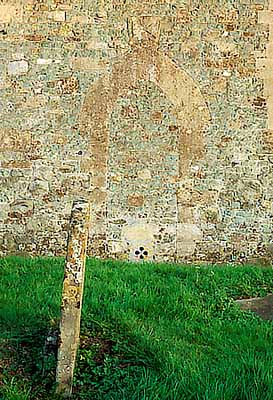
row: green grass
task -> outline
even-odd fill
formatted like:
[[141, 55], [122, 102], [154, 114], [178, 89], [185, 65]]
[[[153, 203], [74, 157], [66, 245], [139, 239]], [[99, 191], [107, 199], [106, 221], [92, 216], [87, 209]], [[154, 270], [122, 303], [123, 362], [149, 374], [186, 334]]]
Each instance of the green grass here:
[[[81, 340], [74, 383], [74, 400], [184, 400], [273, 400], [273, 337], [272, 322], [262, 320], [250, 312], [242, 312], [234, 302], [235, 298], [263, 296], [273, 291], [273, 270], [254, 266], [189, 266], [123, 263], [107, 261], [88, 260], [82, 318]], [[1, 341], [0, 382], [0, 398], [7, 400], [52, 400], [57, 398], [54, 394], [55, 355], [44, 355], [44, 342], [49, 329], [55, 329], [58, 325], [64, 260], [55, 258], [28, 259], [18, 258], [0, 259], [0, 337]]]

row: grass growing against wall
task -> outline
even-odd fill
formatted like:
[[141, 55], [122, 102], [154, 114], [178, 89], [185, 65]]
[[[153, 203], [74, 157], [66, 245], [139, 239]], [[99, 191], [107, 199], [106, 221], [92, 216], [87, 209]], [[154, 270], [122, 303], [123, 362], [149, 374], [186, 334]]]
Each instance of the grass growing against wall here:
[[[88, 260], [87, 265], [80, 346], [75, 377], [73, 399], [84, 400], [93, 399], [102, 400], [188, 400], [192, 399], [209, 400], [273, 400], [273, 337], [272, 322], [263, 321], [252, 313], [240, 311], [233, 299], [265, 295], [273, 291], [273, 269], [243, 266], [207, 267], [150, 264], [134, 264]], [[7, 258], [0, 260], [0, 346], [0, 398], [7, 400], [49, 400], [58, 399], [54, 395], [55, 354], [45, 349], [45, 339], [49, 331], [54, 332], [58, 326], [64, 260], [55, 258], [40, 259]]]

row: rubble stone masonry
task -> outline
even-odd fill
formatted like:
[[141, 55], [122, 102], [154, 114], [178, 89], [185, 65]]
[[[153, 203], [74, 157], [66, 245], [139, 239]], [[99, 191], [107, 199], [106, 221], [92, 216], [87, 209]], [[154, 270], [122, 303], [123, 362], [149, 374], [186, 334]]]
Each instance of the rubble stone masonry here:
[[189, 262], [235, 262], [270, 263], [273, 255], [272, 231], [273, 213], [273, 0], [78, 0], [0, 0], [0, 255], [65, 255], [71, 203], [78, 198], [91, 199], [91, 223], [88, 255], [103, 258]]

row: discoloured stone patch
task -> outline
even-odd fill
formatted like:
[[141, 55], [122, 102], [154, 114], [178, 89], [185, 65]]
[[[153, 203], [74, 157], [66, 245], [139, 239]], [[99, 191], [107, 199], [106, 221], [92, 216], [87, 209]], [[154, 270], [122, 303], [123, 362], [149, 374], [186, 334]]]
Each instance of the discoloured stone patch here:
[[[177, 177], [185, 176], [188, 172], [190, 163], [203, 155], [203, 132], [210, 119], [208, 108], [200, 91], [189, 76], [178, 68], [170, 59], [157, 50], [154, 40], [150, 38], [149, 34], [139, 24], [137, 28], [138, 35], [132, 52], [114, 64], [112, 68], [112, 73], [103, 77], [92, 87], [87, 96], [82, 110], [81, 121], [81, 127], [83, 134], [92, 133], [89, 139], [94, 148], [98, 148], [99, 140], [104, 142], [105, 146], [98, 161], [90, 171], [95, 175], [101, 175], [102, 172], [107, 173], [106, 167], [108, 155], [108, 146], [112, 147], [107, 126], [107, 119], [119, 97], [137, 87], [139, 81], [147, 80], [158, 86], [173, 105], [173, 112], [177, 119], [177, 125], [171, 125], [169, 129], [177, 135], [179, 158], [179, 170], [174, 178], [168, 177], [169, 181], [175, 183]], [[137, 120], [140, 115], [136, 106], [130, 104], [122, 106], [122, 115], [130, 121]], [[144, 195], [129, 193], [127, 201], [129, 207], [142, 207], [144, 203]], [[152, 119], [159, 125], [163, 118], [163, 113], [158, 111], [151, 114]], [[149, 170], [145, 169], [137, 175], [144, 181], [152, 178]], [[158, 21], [144, 20], [148, 23], [149, 29], [153, 31], [153, 27]], [[136, 152], [135, 156], [127, 158], [127, 163], [136, 163], [137, 157]], [[176, 160], [177, 153], [166, 157]], [[198, 109], [198, 114], [193, 115], [193, 110]], [[148, 142], [149, 135], [142, 137]], [[109, 176], [118, 176], [112, 173], [108, 171]], [[166, 146], [165, 150], [169, 150], [170, 146]], [[143, 46], [142, 39], [146, 45]]]

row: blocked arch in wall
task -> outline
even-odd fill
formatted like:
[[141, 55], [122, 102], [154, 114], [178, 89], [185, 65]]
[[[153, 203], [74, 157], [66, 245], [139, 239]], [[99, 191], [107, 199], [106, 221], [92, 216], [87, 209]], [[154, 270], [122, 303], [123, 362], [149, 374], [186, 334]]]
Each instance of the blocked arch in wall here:
[[[138, 81], [143, 80], [151, 81], [158, 86], [173, 105], [173, 109], [177, 122], [179, 162], [179, 179], [186, 178], [191, 164], [202, 157], [204, 153], [204, 133], [210, 119], [209, 109], [200, 90], [191, 77], [186, 72], [182, 70], [167, 56], [151, 44], [147, 46], [136, 46], [130, 53], [113, 63], [112, 72], [104, 75], [89, 88], [80, 113], [80, 120], [81, 134], [88, 137], [90, 158], [89, 163], [89, 172], [94, 179], [95, 185], [91, 198], [93, 209], [97, 211], [97, 222], [103, 223], [106, 213], [107, 181], [107, 166], [109, 139], [108, 119], [111, 114], [119, 97], [123, 96], [131, 87], [135, 87]], [[178, 190], [177, 197], [178, 205], [180, 200]], [[178, 223], [182, 222], [178, 213]]]

